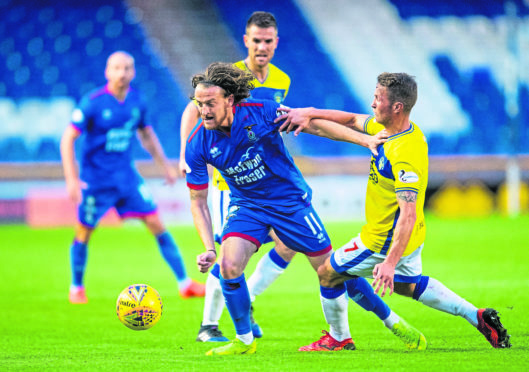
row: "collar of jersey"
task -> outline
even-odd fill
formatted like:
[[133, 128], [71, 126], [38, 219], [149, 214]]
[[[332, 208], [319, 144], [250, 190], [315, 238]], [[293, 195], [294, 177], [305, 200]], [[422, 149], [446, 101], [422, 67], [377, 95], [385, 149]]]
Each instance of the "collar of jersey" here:
[[398, 138], [411, 133], [414, 131], [414, 125], [411, 121], [410, 124], [410, 128], [404, 131], [388, 137], [388, 142], [390, 141]]

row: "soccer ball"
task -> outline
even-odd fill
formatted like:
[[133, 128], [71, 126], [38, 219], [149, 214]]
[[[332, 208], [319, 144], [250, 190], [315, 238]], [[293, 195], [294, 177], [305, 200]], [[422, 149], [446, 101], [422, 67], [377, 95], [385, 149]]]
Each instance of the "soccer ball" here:
[[122, 323], [129, 328], [135, 330], [145, 330], [150, 328], [158, 322], [162, 314], [163, 307], [161, 298], [157, 291], [149, 285], [143, 284], [133, 284], [124, 289], [120, 294], [117, 300], [116, 308], [117, 316]]

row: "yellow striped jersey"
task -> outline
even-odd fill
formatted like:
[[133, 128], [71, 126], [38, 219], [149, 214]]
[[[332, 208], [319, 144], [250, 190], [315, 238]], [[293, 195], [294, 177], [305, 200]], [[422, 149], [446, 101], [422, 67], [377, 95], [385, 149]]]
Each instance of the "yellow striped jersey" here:
[[[362, 241], [371, 251], [387, 254], [391, 246], [396, 225], [400, 212], [396, 196], [396, 192], [409, 190], [417, 193], [416, 212], [417, 217], [411, 237], [403, 255], [407, 256], [423, 244], [425, 237], [424, 201], [428, 178], [428, 149], [426, 139], [422, 132], [416, 124], [410, 122], [410, 128], [400, 133], [390, 136], [387, 142], [378, 147], [378, 157], [371, 156], [370, 172], [366, 195], [366, 224], [362, 227], [361, 234]], [[384, 126], [376, 122], [375, 118], [371, 115], [364, 124], [364, 131], [372, 136], [385, 128]]]
[[[278, 103], [282, 103], [286, 97], [288, 93], [290, 85], [290, 77], [284, 72], [271, 63], [268, 66], [268, 75], [262, 84], [257, 78], [253, 81], [255, 88], [250, 92], [252, 98], [261, 99], [272, 100]], [[229, 190], [227, 184], [218, 171], [214, 168], [213, 175], [213, 184], [220, 190]], [[251, 72], [243, 60], [233, 64], [241, 70]]]

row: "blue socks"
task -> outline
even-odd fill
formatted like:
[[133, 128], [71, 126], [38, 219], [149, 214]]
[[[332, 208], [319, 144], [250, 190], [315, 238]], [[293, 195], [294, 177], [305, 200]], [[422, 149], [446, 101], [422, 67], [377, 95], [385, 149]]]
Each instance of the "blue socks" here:
[[220, 265], [217, 263], [215, 263], [210, 271], [211, 274], [215, 277], [220, 280]]
[[84, 274], [87, 258], [87, 244], [74, 240], [71, 246], [70, 251], [70, 256], [72, 275], [72, 284], [75, 286], [83, 286], [83, 280]]
[[420, 296], [423, 294], [426, 289], [428, 285], [429, 280], [429, 276], [421, 276], [419, 283], [416, 284], [415, 289], [413, 295], [413, 299], [417, 300], [418, 301]]
[[182, 257], [172, 237], [169, 232], [165, 231], [157, 236], [156, 237], [162, 255], [173, 271], [177, 278], [178, 282], [184, 281], [187, 277], [186, 271]]
[[251, 305], [249, 291], [245, 280], [244, 273], [240, 276], [233, 279], [228, 279], [220, 278], [220, 282], [227, 307], [235, 327], [237, 335], [243, 335], [252, 331], [250, 317], [250, 307]]
[[349, 297], [365, 310], [374, 312], [381, 320], [385, 320], [389, 316], [391, 311], [387, 304], [377, 295], [375, 294], [373, 289], [369, 283], [365, 278], [359, 277], [347, 281], [344, 283]]
[[290, 263], [286, 261], [276, 252], [275, 247], [271, 249], [268, 254], [271, 261], [275, 263], [276, 265], [282, 269], [286, 269], [286, 268], [289, 264]]

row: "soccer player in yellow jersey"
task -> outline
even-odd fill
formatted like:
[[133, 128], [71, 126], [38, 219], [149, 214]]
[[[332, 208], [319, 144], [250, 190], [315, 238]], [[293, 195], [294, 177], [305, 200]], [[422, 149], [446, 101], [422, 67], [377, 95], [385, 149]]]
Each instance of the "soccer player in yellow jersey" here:
[[[366, 223], [359, 234], [334, 253], [317, 272], [325, 278], [320, 285], [333, 288], [354, 277], [372, 277], [376, 294], [382, 289], [381, 296], [395, 292], [412, 298], [432, 308], [465, 318], [470, 323], [480, 331], [494, 348], [507, 348], [511, 346], [508, 333], [501, 323], [496, 310], [489, 308], [479, 309], [446, 287], [436, 279], [422, 275], [422, 263], [421, 256], [426, 230], [423, 210], [428, 177], [428, 149], [426, 139], [417, 125], [410, 121], [410, 112], [417, 99], [417, 87], [414, 77], [404, 73], [381, 73], [378, 78], [372, 105], [374, 116], [354, 114], [335, 110], [321, 110], [310, 108], [294, 109], [276, 120], [286, 119], [280, 130], [294, 130], [295, 135], [320, 120], [330, 120], [355, 130], [373, 134], [385, 129], [388, 136], [388, 141], [378, 147], [378, 155], [372, 155], [366, 198]], [[321, 339], [300, 350], [319, 350]], [[397, 335], [403, 331], [398, 324], [392, 331]], [[419, 344], [419, 349], [426, 347], [426, 340], [420, 339]]]
[[[273, 57], [278, 44], [278, 37], [277, 22], [272, 13], [257, 11], [252, 14], [247, 21], [244, 42], [248, 50], [248, 57], [234, 64], [238, 68], [251, 72], [255, 77], [253, 84], [255, 88], [251, 92], [251, 98], [272, 100], [278, 103], [282, 103], [287, 95], [290, 87], [290, 79], [288, 75], [270, 62]], [[275, 245], [259, 262], [255, 271], [248, 280], [248, 285], [252, 301], [270, 285], [278, 276], [282, 274], [292, 259], [296, 252], [287, 248], [272, 231], [268, 242], [274, 241]], [[219, 280], [219, 267], [217, 263], [208, 275], [202, 323], [198, 334], [197, 341], [227, 341], [218, 328], [218, 323], [224, 307], [224, 299]], [[212, 215], [215, 239], [219, 245], [230, 199], [230, 194], [228, 186], [218, 171], [214, 169], [213, 174], [212, 207], [213, 211]], [[185, 174], [185, 155], [186, 141], [201, 117], [195, 102], [190, 102], [182, 115], [181, 122], [181, 137], [180, 170]], [[262, 332], [259, 326], [254, 322], [252, 316], [252, 330], [255, 337], [262, 337]]]

